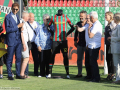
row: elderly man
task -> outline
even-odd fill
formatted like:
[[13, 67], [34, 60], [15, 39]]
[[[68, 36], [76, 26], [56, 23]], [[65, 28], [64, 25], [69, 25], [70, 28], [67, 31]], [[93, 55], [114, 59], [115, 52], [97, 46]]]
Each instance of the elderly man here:
[[[41, 56], [40, 65], [40, 75], [37, 77], [42, 77], [46, 75], [46, 78], [48, 76], [49, 72], [49, 61], [51, 57], [51, 48], [52, 40], [49, 38], [52, 36], [51, 32], [47, 29], [48, 25], [48, 21], [50, 20], [50, 16], [48, 14], [44, 14], [43, 17], [44, 24], [40, 25], [37, 29], [38, 33], [36, 38], [35, 41], [36, 45], [37, 43], [38, 51], [42, 53], [38, 54]], [[50, 29], [53, 30], [53, 26], [50, 26]]]
[[5, 22], [6, 34], [5, 44], [9, 45], [8, 46], [7, 51], [8, 52], [6, 61], [8, 76], [8, 80], [14, 80], [14, 77], [13, 79], [11, 69], [12, 66], [13, 56], [15, 52], [16, 60], [16, 78], [19, 79], [24, 79], [20, 76], [20, 72], [21, 58], [21, 53], [20, 55], [21, 51], [22, 44], [21, 39], [21, 27], [23, 27], [23, 23], [20, 23], [20, 21], [17, 15], [16, 15], [19, 10], [19, 4], [17, 3], [13, 3], [12, 6], [12, 12], [8, 14], [5, 18]]
[[[22, 43], [23, 47], [22, 54], [22, 58], [21, 71], [20, 75], [24, 78], [26, 78], [27, 75], [28, 77], [28, 68], [27, 64], [29, 60], [29, 52], [30, 50], [27, 43], [28, 41], [29, 39], [30, 41], [30, 37], [29, 34], [31, 29], [30, 28], [27, 22], [29, 18], [29, 13], [25, 12], [23, 12], [22, 15], [22, 19], [20, 20], [22, 24], [22, 22], [24, 22], [23, 29], [22, 33], [21, 31]], [[25, 68], [27, 72], [26, 74], [25, 72]], [[27, 65], [27, 70], [26, 68]], [[24, 75], [24, 73], [25, 73], [25, 74]]]
[[35, 21], [34, 20], [34, 14], [33, 13], [29, 13], [29, 19], [28, 23], [32, 30], [31, 34], [30, 35], [32, 47], [31, 49], [34, 62], [34, 75], [37, 76], [38, 76], [39, 60], [40, 56], [38, 58], [38, 53], [39, 55], [38, 51], [37, 46], [34, 42], [35, 38], [37, 34], [37, 30], [36, 30], [39, 25], [39, 23]]

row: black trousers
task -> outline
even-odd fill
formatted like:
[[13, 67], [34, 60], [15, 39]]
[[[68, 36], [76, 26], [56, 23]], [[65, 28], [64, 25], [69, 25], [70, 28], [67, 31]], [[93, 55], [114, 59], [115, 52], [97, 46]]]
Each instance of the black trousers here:
[[92, 78], [92, 74], [91, 70], [90, 61], [89, 52], [87, 48], [85, 51], [85, 65], [87, 76], [87, 77]]
[[42, 50], [41, 53], [38, 53], [41, 55], [40, 66], [40, 75], [43, 76], [50, 74], [49, 73], [49, 62], [51, 55], [51, 49], [47, 50]]
[[108, 69], [108, 71], [109, 75], [110, 73], [114, 74], [115, 72], [114, 71], [114, 67], [113, 58], [112, 54], [108, 53], [108, 51], [110, 47], [110, 45], [106, 45], [106, 58]]
[[54, 60], [56, 53], [60, 52], [61, 49], [63, 56], [64, 60], [64, 64], [65, 66], [69, 66], [68, 55], [68, 49], [67, 40], [65, 41], [53, 41], [52, 46], [52, 53], [51, 57], [50, 64], [54, 64]]
[[38, 70], [40, 63], [39, 65], [39, 60], [40, 58], [37, 46], [34, 42], [32, 42], [32, 46], [31, 50], [33, 58], [34, 64], [34, 75], [38, 75]]
[[91, 71], [92, 75], [92, 79], [94, 79], [96, 81], [100, 81], [99, 69], [97, 61], [98, 57], [99, 51], [100, 48], [92, 49], [88, 48], [90, 61]]

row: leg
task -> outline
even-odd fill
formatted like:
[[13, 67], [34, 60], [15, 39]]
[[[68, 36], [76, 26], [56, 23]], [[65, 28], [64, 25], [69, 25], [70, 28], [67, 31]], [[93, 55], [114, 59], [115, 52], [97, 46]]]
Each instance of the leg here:
[[[8, 77], [12, 77], [12, 74], [11, 70], [13, 58], [14, 53], [15, 49], [15, 46], [9, 47], [8, 45], [7, 52], [7, 56], [6, 63], [7, 69]], [[19, 52], [19, 54], [20, 54], [20, 53]]]
[[82, 75], [82, 62], [85, 49], [85, 47], [82, 47], [78, 45], [77, 48], [77, 60], [78, 72], [78, 76]]
[[60, 46], [63, 56], [64, 60], [64, 64], [67, 76], [68, 74], [69, 76], [69, 66], [68, 53], [68, 48], [67, 41], [62, 41], [61, 46], [61, 48]]
[[42, 50], [41, 52], [41, 56], [40, 69], [40, 76], [45, 76], [45, 57], [44, 53], [45, 55], [45, 50]]
[[49, 60], [51, 56], [51, 48], [50, 50], [46, 50], [45, 56], [46, 55], [48, 55], [45, 60], [46, 71], [46, 75], [50, 74], [49, 73]]
[[34, 75], [38, 75], [39, 62], [38, 54], [39, 54], [37, 47], [37, 46], [33, 41], [31, 50], [34, 62]]
[[22, 50], [21, 52], [22, 44], [20, 43], [19, 42], [16, 46], [15, 52], [16, 60], [16, 75], [19, 76], [20, 76], [21, 63], [21, 54]]
[[89, 49], [89, 53], [90, 57], [89, 55], [90, 59], [90, 63], [92, 72], [93, 77], [92, 75], [93, 78], [93, 81], [98, 82], [100, 81], [100, 78], [98, 65], [97, 60], [99, 52], [99, 49], [101, 48], [96, 48], [98, 49]]
[[90, 79], [92, 76], [91, 70], [90, 61], [88, 49], [86, 49], [85, 54], [85, 66], [87, 74], [87, 75], [86, 79]]

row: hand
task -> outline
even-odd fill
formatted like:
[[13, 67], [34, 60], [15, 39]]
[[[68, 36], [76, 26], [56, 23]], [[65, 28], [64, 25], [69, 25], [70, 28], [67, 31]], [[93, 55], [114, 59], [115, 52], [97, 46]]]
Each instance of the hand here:
[[25, 44], [23, 46], [23, 51], [26, 51], [27, 48]]
[[109, 37], [106, 39], [110, 42], [111, 41], [111, 37]]
[[38, 50], [40, 53], [42, 49], [39, 45]]
[[21, 30], [22, 31], [25, 29], [22, 27]]
[[87, 51], [88, 49], [88, 44], [86, 47]]
[[93, 27], [92, 26], [92, 23], [88, 23], [89, 25], [88, 29], [89, 28]]
[[24, 24], [25, 23], [20, 23], [19, 25], [18, 23], [18, 28], [22, 28]]
[[76, 42], [75, 40], [74, 45], [77, 49], [77, 41]]
[[53, 36], [51, 36], [50, 38], [52, 41], [53, 37]]

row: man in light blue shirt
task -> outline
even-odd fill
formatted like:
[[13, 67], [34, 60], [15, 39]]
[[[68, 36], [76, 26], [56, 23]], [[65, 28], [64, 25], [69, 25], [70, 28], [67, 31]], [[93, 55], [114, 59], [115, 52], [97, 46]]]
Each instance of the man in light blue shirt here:
[[[38, 33], [35, 39], [35, 42], [38, 48], [38, 51], [42, 53], [39, 54], [41, 55], [40, 66], [40, 75], [37, 77], [41, 77], [46, 75], [46, 78], [49, 73], [49, 60], [51, 56], [51, 50], [52, 40], [51, 39], [52, 35], [50, 31], [48, 29], [48, 22], [50, 18], [51, 17], [47, 14], [44, 14], [43, 17], [44, 24], [43, 24], [37, 27], [39, 28], [35, 29], [39, 32]], [[53, 26], [51, 26], [50, 29], [53, 30]], [[46, 72], [45, 70], [46, 67]]]

